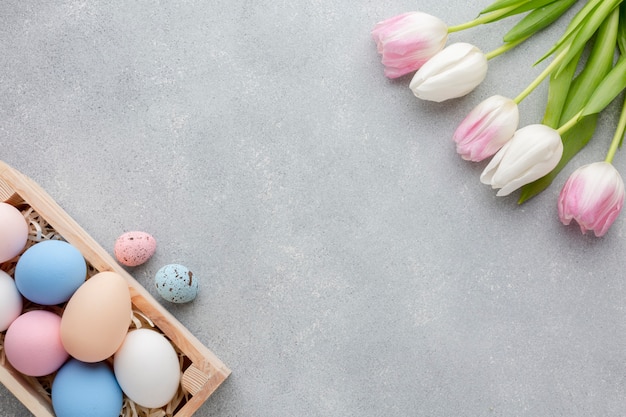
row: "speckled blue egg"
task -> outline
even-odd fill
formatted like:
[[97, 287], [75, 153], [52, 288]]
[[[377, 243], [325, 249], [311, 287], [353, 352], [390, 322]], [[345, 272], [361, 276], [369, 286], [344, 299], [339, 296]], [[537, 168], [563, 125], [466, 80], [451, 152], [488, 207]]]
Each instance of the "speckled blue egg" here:
[[86, 279], [87, 269], [86, 263], [79, 250], [67, 242], [58, 240], [46, 240], [33, 245], [24, 252], [17, 262], [14, 277], [17, 288], [24, 297], [33, 302], [43, 305], [56, 305], [67, 301]]
[[62, 366], [53, 380], [51, 395], [53, 409], [57, 417], [118, 417], [121, 413], [123, 402], [123, 394], [111, 368], [105, 362], [89, 363], [81, 362], [75, 359], [71, 359]]
[[158, 293], [166, 300], [173, 303], [184, 303], [192, 301], [196, 296], [198, 292], [198, 283], [192, 272], [185, 266], [177, 264], [169, 264], [158, 270], [155, 276], [155, 283]]

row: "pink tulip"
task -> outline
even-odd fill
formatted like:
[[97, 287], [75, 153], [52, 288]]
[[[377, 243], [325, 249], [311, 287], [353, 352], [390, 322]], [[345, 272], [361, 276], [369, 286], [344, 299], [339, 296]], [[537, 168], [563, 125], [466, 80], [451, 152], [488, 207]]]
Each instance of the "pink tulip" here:
[[495, 95], [488, 98], [474, 108], [458, 127], [453, 136], [457, 151], [463, 159], [477, 162], [485, 159], [493, 155], [507, 142], [512, 138], [518, 126], [519, 120], [519, 112], [517, 104], [512, 100], [499, 95]]
[[389, 78], [396, 78], [417, 70], [427, 61], [444, 47], [448, 34], [447, 24], [432, 15], [420, 12], [408, 12], [377, 23], [372, 32], [372, 36], [376, 43], [378, 52], [382, 55], [382, 63], [385, 67], [384, 74]]
[[624, 184], [619, 172], [609, 162], [597, 162], [582, 166], [573, 172], [566, 182], [559, 195], [558, 206], [559, 218], [564, 225], [568, 225], [573, 218], [578, 223], [583, 234], [592, 229], [597, 237], [603, 236], [608, 230], [619, 214], [623, 206], [625, 193]]

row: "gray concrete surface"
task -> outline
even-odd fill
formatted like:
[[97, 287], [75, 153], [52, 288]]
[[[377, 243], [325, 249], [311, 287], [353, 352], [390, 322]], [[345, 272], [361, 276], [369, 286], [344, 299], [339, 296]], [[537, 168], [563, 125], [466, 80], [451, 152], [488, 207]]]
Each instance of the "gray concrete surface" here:
[[[184, 263], [202, 280], [200, 294], [192, 304], [166, 307], [233, 370], [233, 374], [197, 413], [197, 417], [354, 416], [626, 416], [626, 217], [621, 216], [603, 239], [581, 235], [576, 227], [563, 227], [557, 219], [556, 198], [565, 177], [579, 165], [603, 158], [619, 112], [613, 105], [602, 117], [596, 138], [544, 194], [519, 207], [513, 198], [499, 198], [477, 179], [485, 164], [467, 164], [457, 156], [450, 138], [457, 124], [476, 103], [492, 94], [517, 95], [541, 70], [530, 66], [562, 32], [565, 22], [536, 36], [533, 41], [491, 62], [486, 82], [468, 97], [443, 104], [418, 102], [408, 89], [409, 77], [387, 81], [369, 32], [377, 21], [418, 7], [453, 24], [472, 19], [487, 1], [469, 7], [465, 1], [244, 1], [4, 0], [0, 6], [0, 157], [42, 185], [93, 237], [111, 252], [115, 238], [127, 230], [152, 232], [159, 244], [155, 258], [131, 273], [155, 295], [153, 275], [165, 263]], [[514, 19], [452, 35], [451, 39], [473, 42], [486, 51], [495, 48]], [[540, 121], [547, 89], [543, 85], [521, 105], [522, 125]], [[4, 388], [0, 386], [0, 416], [23, 417], [31, 414]], [[620, 151], [614, 165], [626, 173], [626, 157]]]

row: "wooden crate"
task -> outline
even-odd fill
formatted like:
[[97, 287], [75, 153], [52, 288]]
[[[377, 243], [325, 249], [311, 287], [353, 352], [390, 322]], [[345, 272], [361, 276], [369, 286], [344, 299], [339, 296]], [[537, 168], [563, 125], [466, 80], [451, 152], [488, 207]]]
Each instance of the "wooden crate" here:
[[[231, 372], [224, 364], [169, 312], [92, 238], [36, 183], [0, 160], [0, 201], [9, 203], [21, 209], [29, 207], [35, 211], [65, 240], [81, 251], [85, 259], [96, 272], [113, 271], [119, 274], [127, 280], [134, 309], [140, 312], [151, 320], [159, 331], [167, 337], [183, 357], [181, 368], [182, 376], [182, 389], [187, 393], [186, 398], [171, 417], [191, 417], [195, 412], [225, 380]], [[54, 417], [50, 399], [45, 393], [43, 388], [13, 369], [5, 360], [0, 369], [0, 381], [37, 417]]]

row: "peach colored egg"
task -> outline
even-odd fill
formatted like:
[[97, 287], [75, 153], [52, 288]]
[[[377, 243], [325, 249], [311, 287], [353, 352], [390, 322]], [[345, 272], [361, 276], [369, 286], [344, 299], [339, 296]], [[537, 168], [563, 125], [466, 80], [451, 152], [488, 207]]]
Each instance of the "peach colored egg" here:
[[131, 231], [121, 235], [116, 241], [114, 247], [114, 254], [119, 263], [131, 267], [140, 265], [148, 261], [156, 251], [156, 241], [154, 237], [146, 232], [136, 231]]
[[28, 225], [24, 217], [18, 209], [8, 203], [0, 202], [0, 209], [0, 241], [0, 263], [11, 259], [18, 255], [24, 248], [26, 244], [28, 236]]
[[81, 361], [91, 363], [103, 360], [113, 355], [122, 343], [130, 325], [132, 308], [130, 294], [126, 280], [117, 273], [108, 271], [98, 273], [89, 279], [73, 294], [65, 308], [61, 322], [61, 340], [67, 352], [73, 357]]

